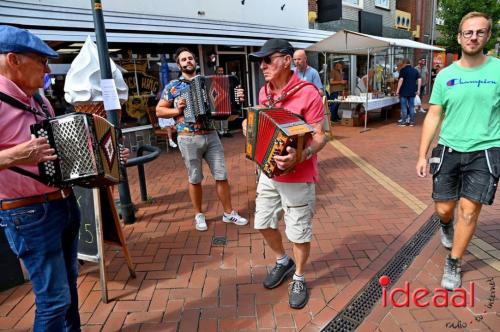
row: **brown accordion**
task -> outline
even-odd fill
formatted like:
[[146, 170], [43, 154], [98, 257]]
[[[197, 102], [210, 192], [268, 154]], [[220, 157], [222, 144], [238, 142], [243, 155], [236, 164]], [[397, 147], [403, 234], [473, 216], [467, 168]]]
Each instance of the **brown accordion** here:
[[39, 174], [43, 182], [53, 186], [64, 187], [75, 185], [87, 187], [96, 187], [115, 184], [120, 180], [119, 169], [121, 158], [120, 151], [117, 140], [118, 134], [118, 129], [105, 119], [97, 115], [82, 113], [73, 113], [45, 120], [31, 126], [31, 132], [37, 137], [46, 137], [51, 147], [55, 149], [55, 153], [59, 157], [54, 161], [50, 161], [39, 163]]
[[277, 155], [287, 155], [286, 149], [289, 145], [297, 150], [297, 159], [300, 160], [304, 146], [314, 129], [302, 120], [298, 115], [281, 108], [259, 108], [253, 107], [247, 109], [246, 157], [251, 160], [255, 161], [264, 173], [270, 178], [283, 174], [286, 170], [279, 170], [273, 157]]
[[239, 83], [238, 77], [231, 75], [223, 75], [203, 76], [197, 75], [190, 81], [185, 81], [190, 87], [181, 92], [181, 96], [186, 99], [186, 106], [184, 110], [184, 118], [185, 122], [193, 123], [197, 122], [200, 118], [209, 118], [217, 120], [223, 120], [227, 119], [232, 115], [240, 115], [241, 110], [241, 106], [235, 90]]

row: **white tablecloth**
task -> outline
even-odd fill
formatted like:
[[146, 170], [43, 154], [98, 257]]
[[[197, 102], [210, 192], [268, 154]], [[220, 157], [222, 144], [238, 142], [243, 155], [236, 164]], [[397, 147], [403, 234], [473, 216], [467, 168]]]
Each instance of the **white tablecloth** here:
[[366, 105], [366, 100], [361, 101], [361, 99], [355, 100], [347, 99], [349, 100], [339, 100], [337, 99], [329, 102], [344, 104], [362, 104], [364, 108], [368, 111], [375, 110], [385, 107], [400, 103], [399, 102], [399, 98], [395, 96], [388, 96], [381, 98], [368, 100], [368, 108]]

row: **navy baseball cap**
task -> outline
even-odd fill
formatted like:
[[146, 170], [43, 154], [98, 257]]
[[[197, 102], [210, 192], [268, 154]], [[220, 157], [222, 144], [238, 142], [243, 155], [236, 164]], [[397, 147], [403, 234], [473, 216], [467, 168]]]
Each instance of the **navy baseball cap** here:
[[266, 41], [259, 51], [249, 54], [250, 61], [259, 61], [263, 58], [277, 52], [284, 54], [287, 54], [293, 56], [294, 52], [293, 46], [287, 41], [283, 39], [270, 39]]
[[0, 54], [12, 52], [13, 53], [35, 53], [50, 58], [57, 58], [60, 56], [42, 40], [27, 30], [7, 25], [0, 25]]

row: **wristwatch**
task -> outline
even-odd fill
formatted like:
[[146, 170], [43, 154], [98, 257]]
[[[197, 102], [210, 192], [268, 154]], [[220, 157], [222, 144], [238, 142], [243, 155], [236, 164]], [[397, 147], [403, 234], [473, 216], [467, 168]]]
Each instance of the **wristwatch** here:
[[306, 156], [305, 160], [309, 160], [312, 157], [313, 153], [312, 149], [309, 145], [305, 150]]

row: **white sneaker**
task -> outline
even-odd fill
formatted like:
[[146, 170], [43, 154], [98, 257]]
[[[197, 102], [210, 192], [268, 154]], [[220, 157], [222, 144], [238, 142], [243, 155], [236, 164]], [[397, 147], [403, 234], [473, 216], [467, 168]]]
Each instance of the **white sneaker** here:
[[232, 214], [228, 214], [224, 213], [223, 216], [223, 222], [228, 223], [233, 223], [239, 226], [242, 226], [247, 224], [248, 222], [248, 220], [242, 217], [234, 210], [230, 213]]
[[169, 139], [169, 146], [173, 148], [177, 148], [177, 145], [173, 140]]
[[195, 226], [196, 230], [201, 231], [206, 231], [208, 228], [206, 222], [205, 217], [203, 213], [198, 213], [195, 217]]

